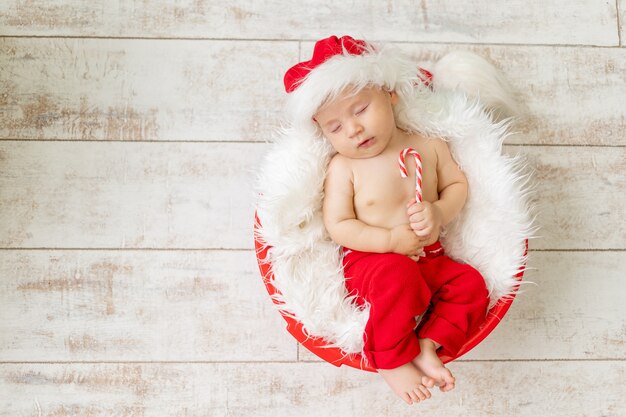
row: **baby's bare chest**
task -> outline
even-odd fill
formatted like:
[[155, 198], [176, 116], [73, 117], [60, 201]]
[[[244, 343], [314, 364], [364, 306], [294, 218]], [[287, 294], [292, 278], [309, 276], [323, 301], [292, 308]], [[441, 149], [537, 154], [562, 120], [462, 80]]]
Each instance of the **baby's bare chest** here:
[[[410, 200], [415, 197], [415, 164], [413, 159], [406, 161], [409, 177], [402, 178], [397, 160], [381, 159], [379, 160], [363, 161], [353, 167], [355, 192], [354, 197], [354, 204], [357, 212], [373, 211], [392, 211], [398, 208], [403, 209]], [[437, 199], [437, 177], [435, 164], [430, 159], [422, 157], [422, 192], [424, 200], [433, 201]]]

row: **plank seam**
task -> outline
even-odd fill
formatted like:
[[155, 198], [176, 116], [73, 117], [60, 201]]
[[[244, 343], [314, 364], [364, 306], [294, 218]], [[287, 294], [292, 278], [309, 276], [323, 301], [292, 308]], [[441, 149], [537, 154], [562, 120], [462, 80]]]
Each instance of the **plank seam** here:
[[81, 139], [44, 139], [34, 138], [30, 139], [26, 138], [0, 138], [0, 142], [40, 142], [44, 143], [49, 142], [74, 143], [126, 143], [130, 144], [139, 143], [196, 143], [219, 144], [266, 144], [270, 142], [264, 141], [243, 140], [239, 141], [215, 140], [129, 140], [107, 139], [87, 139], [89, 140]]
[[[0, 138], [0, 143], [5, 142], [19, 142], [42, 143], [54, 143], [58, 142], [63, 143], [123, 143], [127, 144], [148, 143], [159, 143], [170, 144], [174, 143], [181, 144], [191, 143], [210, 144], [256, 144], [265, 145], [272, 142], [266, 141], [252, 141], [248, 140], [236, 141], [214, 140], [134, 140], [130, 141], [126, 140], [109, 140], [101, 139], [95, 140], [73, 139], [29, 139], [7, 138]], [[503, 143], [507, 147], [574, 147], [597, 148], [626, 148], [626, 145], [598, 144], [546, 144], [524, 143]]]
[[616, 15], [618, 40], [619, 47], [623, 46], [622, 43], [621, 29], [620, 10], [620, 1], [616, 0]]
[[[0, 361], [0, 366], [5, 365], [46, 365], [89, 364], [161, 364], [165, 365], [194, 364], [300, 364], [304, 363], [325, 365], [326, 362], [319, 360], [302, 360], [298, 361]], [[453, 363], [493, 363], [516, 362], [626, 362], [626, 358], [553, 358], [551, 359], [481, 359], [469, 360], [457, 359]]]
[[[200, 37], [170, 37], [106, 36], [51, 35], [0, 35], [0, 39], [74, 39], [89, 40], [93, 39], [110, 40], [146, 40], [179, 41], [201, 41], [224, 42], [307, 42], [313, 43], [318, 39], [303, 39], [241, 38], [222, 38]], [[409, 45], [453, 45], [476, 46], [539, 47], [591, 48], [615, 49], [619, 49], [621, 45], [576, 44], [547, 44], [533, 43], [529, 44], [525, 43], [490, 43], [438, 41], [410, 41], [402, 40], [384, 39], [383, 41], [387, 43]], [[373, 40], [379, 43], [380, 40]]]
[[[124, 248], [116, 247], [92, 247], [88, 248], [82, 247], [3, 247], [0, 251], [130, 251], [172, 251], [186, 251], [190, 252], [195, 251], [200, 252], [205, 251], [244, 252], [254, 252], [255, 248], [222, 248], [218, 247], [212, 248], [169, 248], [165, 247], [139, 248], [128, 247]], [[552, 249], [529, 249], [529, 253], [560, 252], [584, 253], [603, 252], [626, 252], [626, 248], [600, 248], [592, 249], [570, 248], [554, 248]]]
[[186, 251], [190, 252], [195, 251], [214, 251], [237, 252], [239, 251], [254, 252], [255, 248], [222, 248], [218, 247], [212, 248], [169, 248], [165, 247], [139, 248], [127, 247], [123, 248], [117, 247], [93, 247], [89, 248], [73, 247], [6, 247], [4, 248], [0, 248], [0, 251]]

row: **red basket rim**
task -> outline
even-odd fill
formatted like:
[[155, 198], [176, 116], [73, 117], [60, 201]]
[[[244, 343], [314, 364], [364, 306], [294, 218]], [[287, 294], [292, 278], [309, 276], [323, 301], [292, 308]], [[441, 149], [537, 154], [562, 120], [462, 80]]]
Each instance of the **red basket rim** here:
[[[293, 318], [280, 312], [282, 317], [287, 323], [287, 331], [301, 344], [318, 357], [336, 366], [346, 365], [354, 368], [372, 372], [377, 371], [367, 363], [360, 354], [347, 355], [338, 348], [327, 346], [325, 339], [308, 336], [304, 332], [302, 324]], [[447, 363], [467, 353], [487, 337], [500, 322], [509, 309], [516, 295], [518, 286], [511, 295], [502, 299], [490, 309], [484, 323], [469, 337], [456, 356], [452, 357], [447, 355], [439, 354], [442, 363]], [[272, 300], [276, 305], [280, 304], [273, 296], [280, 293], [271, 283], [273, 276], [271, 269], [271, 263], [265, 261], [270, 246], [266, 246], [259, 240], [260, 222], [255, 212], [254, 237], [257, 261], [266, 289]], [[518, 281], [522, 280], [525, 269], [523, 265], [515, 277]], [[525, 256], [528, 251], [528, 240], [525, 240]]]

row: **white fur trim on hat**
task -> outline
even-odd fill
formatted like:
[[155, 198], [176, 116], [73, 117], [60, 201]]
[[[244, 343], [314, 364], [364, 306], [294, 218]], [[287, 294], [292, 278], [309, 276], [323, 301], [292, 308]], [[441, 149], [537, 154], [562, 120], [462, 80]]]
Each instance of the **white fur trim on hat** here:
[[390, 90], [400, 90], [413, 89], [415, 85], [423, 86], [419, 77], [416, 63], [411, 60], [392, 46], [384, 46], [377, 50], [369, 45], [362, 55], [353, 55], [346, 52], [332, 57], [312, 70], [300, 84], [296, 90], [289, 94], [287, 100], [288, 122], [300, 129], [317, 129], [312, 119], [322, 104], [340, 94], [345, 88], [350, 87], [357, 91], [372, 85], [378, 86]]

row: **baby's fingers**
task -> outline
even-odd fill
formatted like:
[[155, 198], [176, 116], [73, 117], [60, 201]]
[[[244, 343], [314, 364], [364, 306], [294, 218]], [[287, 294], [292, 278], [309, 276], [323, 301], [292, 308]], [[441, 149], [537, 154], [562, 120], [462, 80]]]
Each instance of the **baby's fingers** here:
[[[427, 234], [425, 235], [418, 235], [420, 238], [422, 242], [429, 242], [431, 239], [431, 234]], [[417, 233], [416, 234], [417, 236]]]
[[433, 229], [433, 228], [429, 226], [423, 229], [413, 229], [415, 234], [424, 240], [427, 240], [429, 237]]
[[423, 230], [430, 226], [432, 226], [428, 219], [420, 216], [416, 216], [410, 219], [410, 226], [414, 231]]
[[411, 228], [415, 234], [423, 239], [432, 233], [434, 229], [433, 225], [427, 222], [421, 221], [423, 222], [414, 223], [410, 223]]
[[412, 200], [412, 203], [407, 206], [407, 213], [410, 215], [421, 212], [425, 210], [425, 205], [421, 202], [417, 202], [416, 200]]

